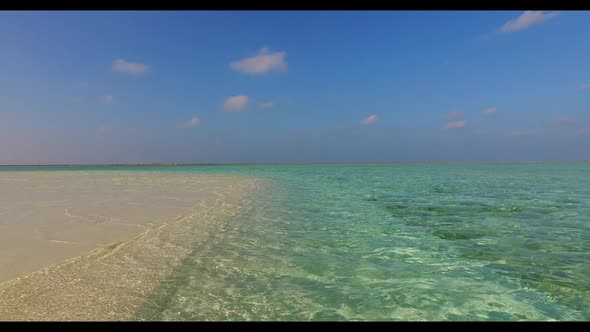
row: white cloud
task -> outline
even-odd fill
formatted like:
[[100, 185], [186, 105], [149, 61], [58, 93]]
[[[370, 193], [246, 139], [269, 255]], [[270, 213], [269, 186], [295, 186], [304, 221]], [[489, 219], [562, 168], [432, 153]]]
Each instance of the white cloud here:
[[274, 107], [272, 106], [274, 106], [272, 101], [269, 101], [261, 103], [260, 102], [259, 107], [263, 109], [269, 109]]
[[543, 11], [525, 11], [517, 18], [509, 21], [504, 24], [499, 30], [504, 33], [517, 31], [525, 29], [537, 24], [544, 22], [558, 15], [559, 12], [544, 13]]
[[481, 114], [486, 115], [491, 115], [496, 113], [497, 111], [498, 110], [494, 107], [495, 108], [489, 108], [482, 111], [481, 110]]
[[200, 120], [198, 117], [194, 117], [190, 120], [185, 122], [178, 123], [177, 126], [177, 127], [182, 128], [188, 128], [197, 126], [200, 124]]
[[114, 97], [111, 95], [104, 95], [106, 96], [101, 96], [101, 100], [105, 103], [107, 104], [111, 104], [114, 100]]
[[580, 129], [576, 131], [576, 134], [581, 136], [585, 136], [590, 135], [590, 128], [586, 128], [584, 129]]
[[590, 83], [588, 83], [580, 85], [578, 89], [581, 90], [590, 89]]
[[447, 123], [444, 127], [444, 129], [452, 129], [461, 128], [466, 126], [467, 122], [466, 120], [462, 120], [458, 121], [455, 121]]
[[262, 74], [272, 70], [283, 71], [287, 71], [287, 63], [285, 62], [286, 52], [277, 52], [269, 53], [268, 47], [263, 47], [257, 55], [242, 60], [231, 62], [229, 67], [239, 72], [247, 74]]
[[135, 62], [127, 61], [123, 59], [118, 59], [113, 62], [112, 68], [113, 66], [113, 70], [118, 71], [125, 72], [132, 75], [141, 75], [143, 74], [147, 71], [148, 67], [147, 65]]
[[460, 111], [453, 111], [455, 112], [451, 112], [446, 115], [446, 118], [455, 119], [459, 119], [463, 117], [464, 115], [464, 113]]
[[243, 95], [240, 95], [236, 96], [232, 96], [226, 99], [222, 108], [226, 111], [239, 111], [243, 110], [248, 106], [250, 99], [248, 96]]
[[371, 115], [361, 121], [361, 124], [366, 125], [370, 125], [378, 121], [379, 120], [379, 116], [374, 114], [375, 115]]

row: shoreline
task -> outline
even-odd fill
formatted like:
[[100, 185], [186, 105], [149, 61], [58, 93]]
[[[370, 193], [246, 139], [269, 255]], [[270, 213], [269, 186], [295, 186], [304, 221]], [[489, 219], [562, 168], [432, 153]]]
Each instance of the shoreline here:
[[206, 175], [207, 179], [218, 182], [219, 186], [225, 188], [201, 199], [187, 212], [170, 219], [160, 224], [153, 224], [123, 240], [114, 240], [87, 253], [46, 266], [36, 271], [0, 283], [0, 320], [50, 320], [70, 321], [87, 320], [132, 320], [137, 315], [137, 311], [158, 287], [161, 281], [165, 279], [199, 243], [204, 243], [208, 236], [215, 233], [215, 229], [234, 216], [244, 207], [244, 200], [248, 194], [264, 185], [259, 179], [247, 177], [219, 175]]

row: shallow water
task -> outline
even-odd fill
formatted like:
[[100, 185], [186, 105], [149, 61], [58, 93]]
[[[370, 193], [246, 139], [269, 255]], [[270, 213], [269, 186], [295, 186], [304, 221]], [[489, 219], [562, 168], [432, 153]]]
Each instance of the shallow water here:
[[[137, 312], [137, 319], [152, 320], [590, 320], [590, 163], [528, 163], [524, 164], [391, 164], [355, 165], [194, 166], [152, 167], [153, 172], [188, 172], [251, 175], [268, 180], [272, 185], [256, 192], [246, 210], [208, 235], [207, 241], [196, 242], [190, 253]], [[126, 167], [131, 172], [145, 168]]]
[[[68, 321], [133, 320], [139, 307], [156, 291], [163, 280], [170, 276], [197, 243], [202, 242], [231, 216], [239, 213], [241, 206], [248, 202], [246, 194], [264, 185], [264, 181], [249, 177], [200, 174], [178, 174], [167, 172], [152, 173], [148, 176], [138, 172], [107, 172], [0, 172], [0, 201], [8, 214], [0, 216], [0, 262], [0, 276], [19, 275], [16, 279], [0, 282], [0, 320], [33, 320]], [[47, 197], [56, 198], [47, 209]], [[28, 212], [16, 220], [10, 217], [24, 212]], [[10, 187], [10, 183], [18, 180], [21, 185]]]

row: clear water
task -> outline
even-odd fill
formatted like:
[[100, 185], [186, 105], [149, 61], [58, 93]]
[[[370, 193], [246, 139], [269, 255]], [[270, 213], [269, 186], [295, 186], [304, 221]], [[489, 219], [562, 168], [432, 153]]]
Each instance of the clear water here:
[[[205, 244], [200, 244], [139, 312], [138, 319], [153, 320], [590, 320], [590, 163], [528, 163], [524, 164], [416, 164], [206, 166], [152, 167], [154, 171], [232, 173], [263, 177], [271, 181], [272, 186], [253, 195], [245, 212], [212, 232]], [[124, 167], [132, 171], [146, 167]]]

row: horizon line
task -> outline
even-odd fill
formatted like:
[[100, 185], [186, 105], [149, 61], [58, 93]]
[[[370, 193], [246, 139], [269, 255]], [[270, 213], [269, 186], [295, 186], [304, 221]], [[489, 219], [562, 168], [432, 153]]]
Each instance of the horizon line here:
[[156, 163], [77, 163], [55, 164], [0, 164], [0, 167], [60, 167], [83, 166], [227, 166], [270, 165], [307, 165], [330, 164], [340, 164], [344, 165], [349, 164], [480, 164], [489, 163], [496, 164], [519, 163], [565, 163], [590, 162], [590, 160], [529, 160], [527, 161], [419, 161], [397, 162], [381, 162], [377, 161], [373, 162], [255, 162], [233, 163]]

